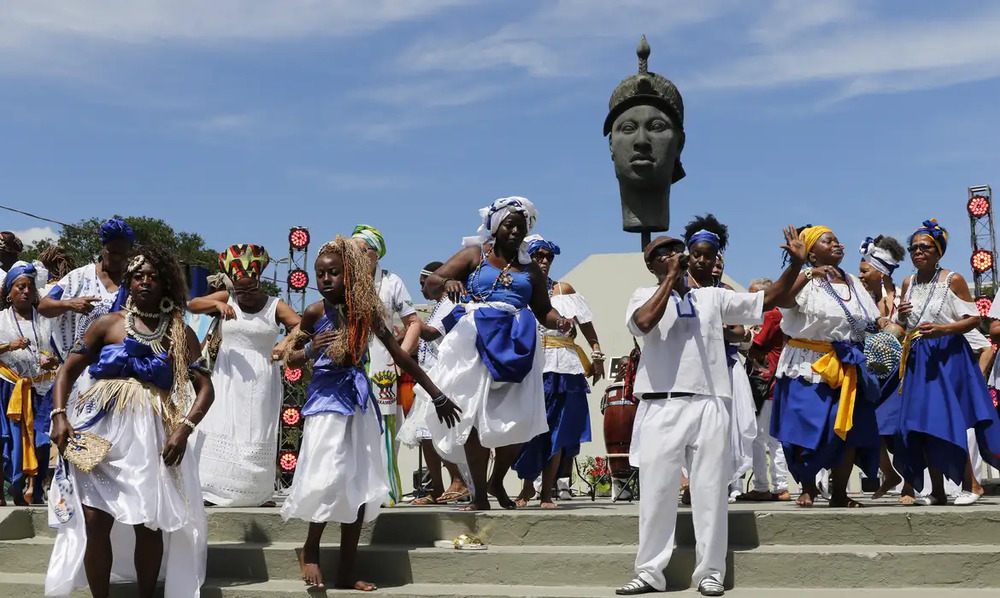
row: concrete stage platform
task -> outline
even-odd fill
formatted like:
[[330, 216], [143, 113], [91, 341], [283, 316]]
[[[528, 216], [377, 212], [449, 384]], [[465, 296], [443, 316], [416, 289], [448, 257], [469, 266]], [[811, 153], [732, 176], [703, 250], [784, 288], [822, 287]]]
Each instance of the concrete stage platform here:
[[[739, 503], [731, 506], [728, 585], [734, 598], [859, 596], [863, 598], [1000, 596], [1000, 499], [988, 496], [972, 507], [903, 507], [890, 497], [876, 502], [862, 500], [867, 509], [796, 508], [792, 503]], [[638, 535], [638, 505], [574, 499], [551, 511], [533, 507], [519, 510], [461, 514], [455, 506], [401, 507], [384, 510], [378, 520], [364, 530], [359, 565], [361, 577], [381, 585], [380, 593], [396, 597], [530, 597], [607, 596], [631, 578]], [[296, 558], [308, 525], [303, 522], [282, 523], [277, 509], [209, 509], [209, 582], [202, 597], [253, 598], [305, 595]], [[44, 571], [54, 540], [54, 531], [46, 527], [43, 508], [0, 508], [0, 597], [34, 598], [43, 596]], [[673, 588], [688, 589], [694, 561], [694, 542], [689, 508], [680, 509], [676, 552], [667, 574]], [[328, 528], [320, 562], [326, 579], [334, 579], [339, 528]], [[490, 548], [474, 553], [434, 546], [464, 533], [483, 538]], [[128, 586], [115, 587], [115, 596], [133, 596], [134, 589]]]

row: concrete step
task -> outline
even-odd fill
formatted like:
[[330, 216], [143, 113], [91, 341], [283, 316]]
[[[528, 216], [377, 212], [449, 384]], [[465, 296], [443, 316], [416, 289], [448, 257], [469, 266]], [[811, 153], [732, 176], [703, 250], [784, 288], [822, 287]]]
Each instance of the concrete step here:
[[[787, 503], [737, 504], [730, 507], [730, 546], [819, 544], [842, 545], [973, 545], [995, 543], [1000, 539], [1000, 508], [998, 499], [988, 498], [971, 507], [905, 507], [894, 504], [853, 510], [825, 508], [799, 509]], [[638, 505], [632, 504], [573, 501], [554, 511], [528, 508], [515, 511], [492, 511], [485, 513], [461, 513], [450, 507], [400, 507], [384, 510], [377, 520], [364, 528], [362, 543], [426, 546], [464, 534], [480, 537], [493, 546], [598, 545], [618, 546], [636, 544], [638, 537]], [[212, 509], [208, 511], [209, 539], [213, 542], [303, 542], [309, 524], [295, 519], [284, 524], [277, 509]], [[55, 531], [47, 527], [45, 509], [0, 508], [0, 540], [55, 536]], [[690, 509], [680, 510], [676, 538], [679, 546], [694, 546]], [[332, 543], [339, 541], [339, 526], [329, 526], [324, 539]]]
[[[377, 595], [395, 598], [496, 598], [501, 597], [522, 598], [609, 598], [615, 596], [613, 587], [564, 586], [556, 587], [518, 585], [510, 586], [467, 584], [456, 585], [444, 584], [414, 584], [401, 587], [380, 587]], [[733, 598], [827, 598], [949, 598], [995, 598], [996, 590], [934, 588], [852, 589], [848, 595], [841, 589], [810, 589], [807, 595], [800, 589], [768, 588], [740, 588], [727, 591], [726, 596]], [[223, 580], [210, 580], [201, 592], [203, 598], [280, 598], [307, 594], [301, 581], [273, 581], [257, 583], [234, 582]], [[21, 598], [43, 598], [44, 576], [37, 574], [0, 574], [0, 595]], [[134, 586], [130, 584], [115, 584], [110, 595], [114, 598], [131, 598], [134, 594]], [[72, 593], [72, 598], [85, 598], [91, 595], [83, 590]], [[336, 595], [372, 595], [353, 591], [337, 591]]]
[[[862, 545], [764, 546], [729, 552], [727, 585], [767, 587], [852, 588], [894, 587], [907, 585], [978, 588], [1000, 588], [1000, 552], [995, 544], [978, 546], [866, 546]], [[358, 575], [381, 585], [398, 586], [409, 584], [464, 584], [473, 577], [477, 582], [494, 585], [517, 583], [542, 586], [605, 586], [626, 581], [632, 577], [636, 546], [492, 546], [484, 551], [462, 551], [446, 548], [369, 545], [360, 548], [357, 566]], [[208, 577], [255, 582], [298, 579], [298, 543], [226, 543], [209, 545]], [[0, 542], [0, 571], [11, 573], [38, 570], [40, 563], [47, 563], [53, 541], [50, 537]], [[694, 569], [694, 549], [683, 547], [676, 550], [666, 573], [670, 586], [687, 587]], [[335, 578], [339, 550], [337, 546], [323, 545], [319, 564], [326, 580]]]

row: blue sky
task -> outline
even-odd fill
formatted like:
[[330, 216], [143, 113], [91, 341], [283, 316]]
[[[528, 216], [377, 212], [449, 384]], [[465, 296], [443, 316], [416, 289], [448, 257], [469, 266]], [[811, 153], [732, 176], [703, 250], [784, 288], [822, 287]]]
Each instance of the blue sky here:
[[[447, 258], [478, 225], [476, 209], [503, 195], [525, 195], [541, 208], [538, 231], [563, 246], [553, 272], [562, 275], [588, 254], [638, 250], [638, 238], [621, 232], [618, 191], [602, 126], [610, 92], [636, 68], [634, 48], [643, 32], [652, 48], [649, 68], [677, 82], [686, 103], [687, 145], [682, 156], [688, 175], [672, 192], [673, 233], [695, 214], [712, 211], [732, 228], [726, 271], [739, 281], [779, 272], [780, 226], [821, 222], [834, 228], [851, 250], [846, 266], [855, 267], [855, 248], [865, 236], [888, 232], [903, 238], [925, 218], [936, 217], [952, 231], [953, 243], [944, 265], [968, 271], [966, 187], [999, 182], [1000, 152], [995, 140], [1000, 120], [1000, 4], [980, 1], [944, 2], [605, 0], [494, 1], [454, 0], [103, 0], [6, 0], [0, 7], [0, 202], [65, 221], [117, 213], [162, 217], [178, 229], [198, 232], [216, 249], [239, 242], [264, 243], [275, 257], [285, 253], [288, 227], [304, 224], [322, 241], [363, 222], [382, 228], [390, 248], [384, 265], [400, 273], [416, 295], [416, 274], [427, 261]], [[22, 232], [45, 224], [4, 212], [0, 227]]]

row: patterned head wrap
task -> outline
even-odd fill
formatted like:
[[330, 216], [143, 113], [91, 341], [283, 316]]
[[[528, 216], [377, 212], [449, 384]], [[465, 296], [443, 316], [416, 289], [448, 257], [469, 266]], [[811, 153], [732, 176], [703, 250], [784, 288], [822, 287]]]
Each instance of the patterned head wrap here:
[[936, 219], [931, 219], [923, 222], [921, 227], [914, 231], [910, 238], [910, 243], [914, 237], [921, 235], [926, 235], [930, 237], [938, 250], [940, 256], [943, 256], [947, 248], [948, 242], [948, 235], [947, 230], [939, 225]]
[[23, 276], [27, 276], [33, 279], [36, 289], [41, 289], [47, 281], [48, 277], [48, 270], [39, 262], [30, 263], [23, 261], [17, 261], [7, 273], [2, 283], [2, 292], [5, 297], [10, 290], [14, 282], [19, 278]]
[[[496, 199], [491, 205], [478, 210], [482, 222], [477, 232], [477, 236], [463, 238], [464, 246], [479, 246], [493, 239], [504, 219], [513, 214], [521, 214], [526, 218], [528, 233], [534, 228], [538, 218], [538, 212], [532, 202], [526, 198], [517, 196]], [[523, 264], [531, 263], [526, 238], [519, 249], [518, 261]]]
[[711, 244], [718, 252], [721, 246], [721, 239], [717, 234], [707, 230], [703, 229], [693, 234], [687, 244], [687, 249], [690, 249], [693, 245], [699, 242], [706, 242]]
[[224, 252], [220, 254], [219, 261], [220, 269], [224, 272], [234, 281], [246, 278], [259, 279], [270, 261], [269, 255], [263, 246], [248, 244], [232, 245]]
[[136, 239], [135, 234], [130, 225], [121, 218], [115, 217], [105, 222], [100, 226], [99, 233], [100, 243], [104, 245], [116, 240], [126, 240], [133, 244]]
[[382, 233], [376, 228], [363, 224], [359, 224], [354, 229], [352, 233], [352, 238], [361, 238], [376, 251], [380, 260], [386, 255], [387, 249]]
[[893, 258], [892, 254], [887, 250], [876, 246], [874, 239], [869, 237], [861, 244], [860, 251], [863, 261], [869, 263], [874, 269], [887, 276], [891, 276], [894, 271], [898, 268], [899, 262]]
[[542, 250], [546, 251], [553, 256], [559, 255], [561, 252], [559, 246], [552, 242], [545, 239], [540, 235], [534, 234], [536, 235], [530, 235], [525, 238], [525, 241], [528, 245], [528, 252], [530, 256], [533, 256], [537, 251]]
[[834, 232], [830, 228], [823, 226], [815, 226], [805, 229], [799, 234], [799, 238], [806, 246], [806, 251], [811, 251], [815, 245], [824, 234], [830, 233]]

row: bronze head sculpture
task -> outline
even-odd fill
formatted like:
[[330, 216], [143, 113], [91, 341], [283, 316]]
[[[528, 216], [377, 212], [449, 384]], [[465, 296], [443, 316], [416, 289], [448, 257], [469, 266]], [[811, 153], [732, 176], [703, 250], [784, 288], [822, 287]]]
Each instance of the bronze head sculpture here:
[[609, 102], [609, 113], [604, 124], [604, 136], [610, 135], [609, 142], [616, 175], [619, 182], [624, 232], [642, 232], [645, 240], [650, 233], [667, 231], [669, 226], [669, 197], [670, 185], [686, 176], [679, 159], [686, 138], [683, 129], [684, 108], [681, 96], [676, 86], [663, 76], [648, 71], [649, 46], [643, 35], [636, 52], [639, 60], [638, 73], [623, 80], [614, 91]]

